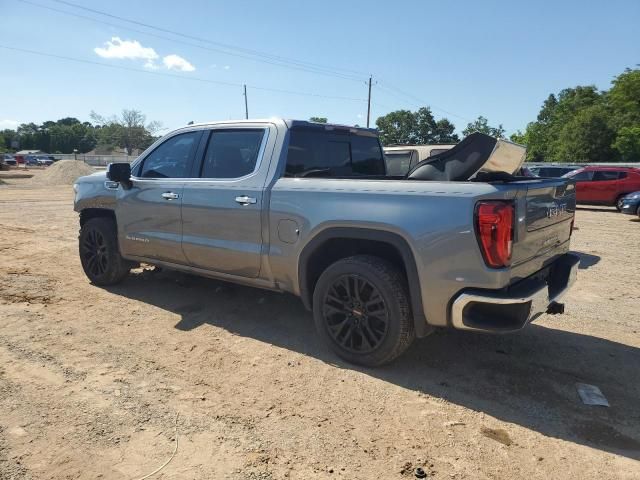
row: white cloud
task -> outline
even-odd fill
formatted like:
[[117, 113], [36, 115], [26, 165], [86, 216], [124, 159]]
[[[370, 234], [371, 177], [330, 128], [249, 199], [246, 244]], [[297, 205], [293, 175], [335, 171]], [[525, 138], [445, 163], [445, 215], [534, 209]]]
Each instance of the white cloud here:
[[163, 63], [167, 69], [172, 70], [179, 70], [185, 72], [190, 72], [195, 70], [195, 67], [189, 62], [185, 59], [175, 54], [172, 54], [167, 56], [163, 57]]
[[157, 70], [160, 68], [154, 61], [150, 60], [148, 60], [143, 66], [148, 69], [153, 70]]
[[156, 65], [152, 62], [160, 57], [153, 48], [147, 47], [143, 47], [137, 40], [123, 40], [118, 37], [112, 37], [110, 41], [105, 42], [105, 47], [98, 47], [94, 48], [94, 52], [99, 56], [103, 58], [114, 59], [118, 59], [145, 60], [145, 67], [152, 65]]
[[0, 129], [10, 129], [15, 130], [18, 126], [20, 121], [8, 119], [0, 119]]
[[[155, 70], [159, 69], [160, 65], [156, 61], [160, 59], [160, 55], [152, 48], [143, 46], [136, 40], [123, 40], [119, 37], [112, 37], [110, 41], [105, 42], [103, 47], [98, 47], [94, 48], [94, 52], [100, 57], [108, 59], [120, 59], [139, 60], [144, 61], [143, 66], [148, 69]], [[175, 54], [170, 54], [162, 58], [162, 62], [168, 70], [177, 70], [187, 72], [195, 71], [195, 67], [185, 59]]]
[[358, 115], [357, 113], [357, 118], [360, 119], [361, 119], [365, 116], [364, 115], [359, 113]]
[[229, 70], [231, 67], [228, 65], [226, 65], [222, 68], [225, 70]]

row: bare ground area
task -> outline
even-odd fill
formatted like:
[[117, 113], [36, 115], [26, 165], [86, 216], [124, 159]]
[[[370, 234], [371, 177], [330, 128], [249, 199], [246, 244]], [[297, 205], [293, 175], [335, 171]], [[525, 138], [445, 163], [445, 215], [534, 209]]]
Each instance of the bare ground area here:
[[[0, 188], [0, 479], [126, 479], [143, 477], [164, 463], [179, 445], [174, 459], [154, 478], [199, 479], [393, 479], [412, 478], [418, 465], [435, 479], [640, 479], [640, 222], [609, 209], [579, 209], [572, 248], [584, 255], [577, 285], [567, 298], [567, 315], [543, 317], [519, 335], [493, 336], [443, 331], [416, 342], [407, 354], [388, 367], [371, 370], [346, 365], [328, 352], [315, 335], [311, 316], [294, 297], [166, 272], [137, 269], [121, 286], [105, 289], [91, 286], [82, 272], [77, 254], [78, 217], [72, 210], [72, 187], [43, 187], [19, 178], [7, 178]], [[576, 381], [598, 385], [612, 407], [583, 406], [575, 390]]]

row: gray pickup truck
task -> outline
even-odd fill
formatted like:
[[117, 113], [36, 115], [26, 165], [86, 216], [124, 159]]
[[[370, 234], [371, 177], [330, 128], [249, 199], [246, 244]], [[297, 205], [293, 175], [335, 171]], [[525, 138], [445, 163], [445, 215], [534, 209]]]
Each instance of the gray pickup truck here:
[[518, 331], [542, 313], [563, 313], [564, 305], [558, 301], [575, 280], [578, 258], [568, 252], [575, 208], [575, 184], [565, 179], [522, 178], [513, 175], [523, 163], [524, 148], [475, 133], [454, 147], [417, 164], [406, 176], [389, 176], [376, 130], [274, 119], [198, 124], [178, 129], [159, 140], [132, 163], [112, 163], [105, 172], [80, 178], [75, 185], [75, 209], [80, 215], [79, 253], [85, 273], [94, 285], [110, 285], [122, 281], [133, 267], [142, 262], [209, 277], [297, 295], [313, 313], [318, 332], [341, 358], [370, 367], [389, 362], [406, 350], [415, 337], [424, 337], [438, 327], [501, 333]]

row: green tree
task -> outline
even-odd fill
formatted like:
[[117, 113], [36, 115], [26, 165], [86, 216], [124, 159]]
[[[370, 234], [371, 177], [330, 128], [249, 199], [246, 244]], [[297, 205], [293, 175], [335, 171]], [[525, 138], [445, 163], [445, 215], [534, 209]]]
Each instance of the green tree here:
[[314, 117], [310, 117], [309, 121], [311, 122], [320, 123], [326, 124], [328, 121], [327, 117], [320, 117], [312, 116]]
[[97, 140], [99, 145], [112, 145], [125, 149], [128, 155], [132, 155], [134, 150], [143, 150], [152, 144], [157, 138], [153, 136], [160, 130], [161, 124], [156, 121], [147, 123], [146, 116], [139, 111], [126, 109], [121, 112], [120, 116], [105, 117], [92, 111], [90, 115], [92, 119], [96, 123], [101, 127], [97, 132]]
[[497, 127], [493, 127], [489, 125], [487, 118], [480, 116], [473, 122], [468, 123], [466, 128], [462, 132], [464, 136], [470, 135], [471, 133], [478, 132], [482, 133], [498, 138], [504, 138], [505, 130], [501, 124]]
[[529, 135], [527, 131], [524, 132], [524, 133], [519, 130], [518, 130], [510, 136], [510, 140], [515, 143], [517, 143], [523, 145], [527, 145], [529, 142]]
[[528, 124], [525, 133], [519, 132], [511, 138], [527, 145], [527, 160], [532, 161], [578, 161], [593, 162], [632, 161], [639, 158], [637, 152], [637, 136], [640, 125], [640, 69], [626, 69], [623, 73], [615, 77], [609, 91], [599, 91], [594, 85], [580, 86], [564, 89], [557, 94], [551, 94], [545, 100], [535, 121]]
[[616, 149], [620, 156], [622, 161], [627, 162], [640, 162], [640, 124], [629, 127], [623, 127], [619, 130], [618, 130], [616, 138], [612, 146]]
[[609, 162], [616, 157], [612, 144], [615, 138], [615, 131], [608, 126], [609, 117], [606, 109], [603, 105], [597, 104], [577, 111], [563, 126], [553, 147], [552, 158], [557, 161], [584, 162]]
[[607, 95], [607, 99], [612, 111], [612, 126], [615, 128], [620, 128], [640, 125], [640, 69], [626, 69], [623, 73], [616, 77], [612, 82], [612, 86]]
[[376, 125], [379, 131], [381, 141], [384, 145], [397, 144], [422, 144], [445, 143], [454, 143], [460, 140], [454, 132], [455, 127], [448, 119], [441, 119], [436, 121], [429, 107], [421, 107], [415, 113], [408, 110], [400, 110], [392, 112], [380, 117], [376, 121]]

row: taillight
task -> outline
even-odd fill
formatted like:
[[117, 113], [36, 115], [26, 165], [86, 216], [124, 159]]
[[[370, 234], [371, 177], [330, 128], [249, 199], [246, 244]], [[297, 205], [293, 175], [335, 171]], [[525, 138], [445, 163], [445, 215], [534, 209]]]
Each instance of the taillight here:
[[501, 268], [509, 265], [511, 260], [513, 236], [514, 210], [514, 205], [510, 202], [496, 201], [478, 202], [476, 210], [476, 228], [478, 239], [485, 262], [489, 267], [496, 268]]

